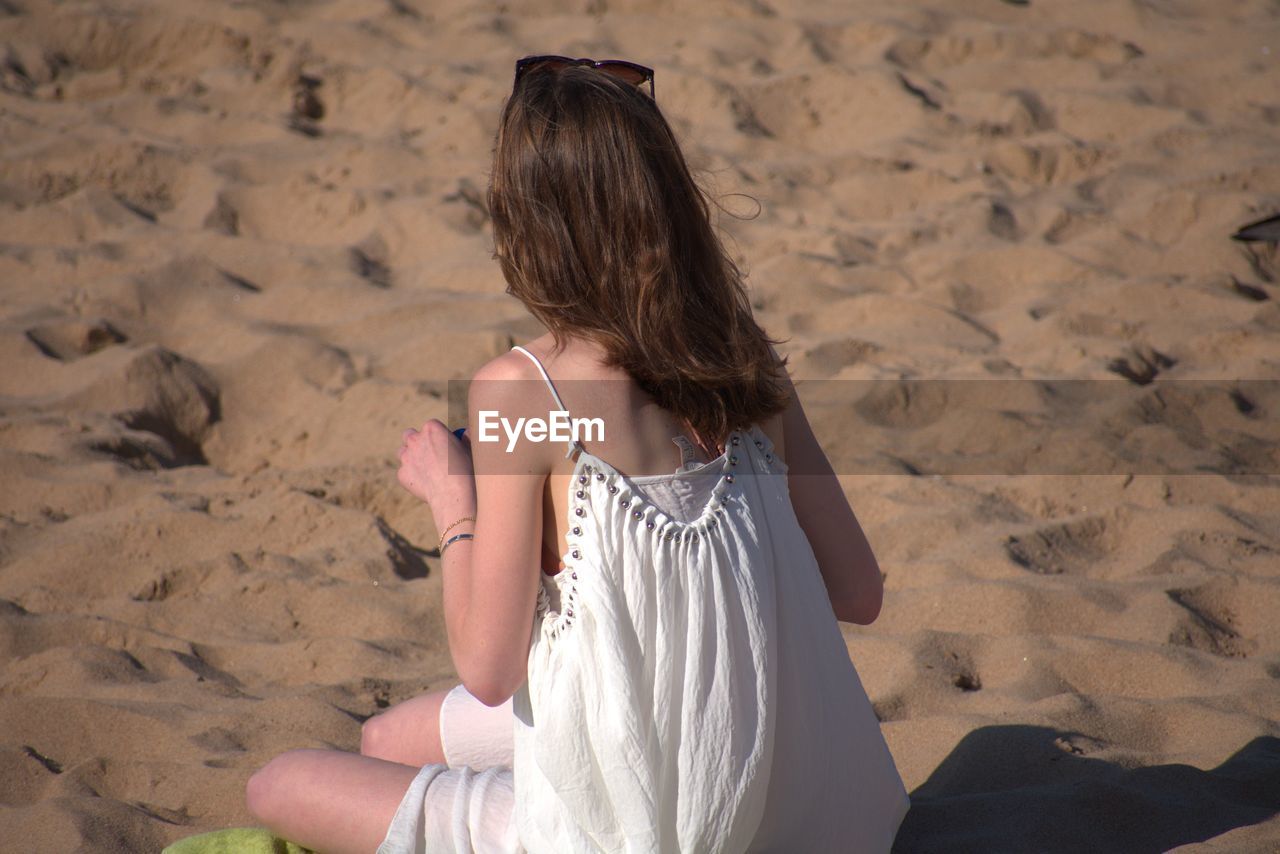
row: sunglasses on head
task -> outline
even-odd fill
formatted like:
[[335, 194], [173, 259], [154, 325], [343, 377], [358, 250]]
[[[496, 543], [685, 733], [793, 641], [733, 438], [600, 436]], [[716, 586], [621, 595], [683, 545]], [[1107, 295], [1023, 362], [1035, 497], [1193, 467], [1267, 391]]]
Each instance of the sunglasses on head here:
[[516, 61], [514, 86], [529, 69], [546, 64], [551, 70], [559, 70], [566, 67], [582, 65], [591, 67], [606, 73], [624, 82], [639, 86], [648, 83], [650, 98], [654, 98], [654, 70], [645, 66], [622, 60], [594, 60], [587, 58], [573, 58], [555, 55], [538, 55], [525, 57]]

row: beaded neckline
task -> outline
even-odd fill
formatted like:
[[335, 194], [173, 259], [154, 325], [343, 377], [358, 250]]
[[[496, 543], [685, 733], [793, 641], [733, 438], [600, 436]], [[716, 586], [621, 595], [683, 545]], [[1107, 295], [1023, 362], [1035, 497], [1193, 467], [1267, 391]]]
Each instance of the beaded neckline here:
[[[572, 624], [578, 597], [578, 568], [584, 557], [581, 544], [589, 513], [625, 514], [627, 524], [642, 526], [659, 543], [696, 544], [718, 530], [726, 516], [726, 507], [739, 489], [737, 471], [773, 470], [772, 442], [754, 425], [747, 431], [730, 432], [724, 453], [694, 470], [666, 475], [629, 477], [601, 458], [581, 448], [570, 480], [567, 543], [568, 551], [561, 557], [565, 568], [550, 578], [560, 591], [562, 610], [552, 616], [545, 578], [539, 589], [538, 612], [552, 617], [551, 622], [543, 624], [544, 631], [555, 637]], [[702, 474], [714, 469], [718, 462], [720, 470], [719, 478], [699, 516], [687, 522], [674, 518], [637, 488], [637, 483], [675, 480], [683, 476]], [[604, 499], [602, 505], [596, 502], [597, 497]]]
[[[752, 442], [769, 463], [773, 462], [772, 445], [754, 424], [748, 431], [735, 430], [730, 433], [723, 454], [695, 469], [670, 474], [632, 477], [623, 473], [607, 461], [583, 449], [579, 454], [569, 485], [569, 519], [570, 531], [579, 526], [585, 513], [583, 505], [591, 481], [608, 481], [610, 497], [618, 501], [621, 509], [628, 510], [635, 521], [645, 521], [649, 530], [695, 531], [713, 527], [728, 501], [728, 494], [736, 481], [737, 467], [748, 460], [747, 444]], [[688, 522], [676, 519], [646, 496], [640, 487], [646, 484], [668, 482], [688, 477], [704, 476], [718, 466], [720, 471], [718, 480], [700, 514]]]
[[[619, 502], [620, 509], [641, 514], [634, 521], [648, 520], [646, 524], [650, 529], [681, 530], [703, 527], [724, 506], [726, 487], [736, 481], [733, 472], [742, 457], [735, 452], [742, 441], [741, 434], [736, 431], [729, 435], [725, 451], [721, 455], [691, 471], [659, 475], [631, 477], [623, 473], [607, 461], [585, 450], [580, 453], [570, 485], [570, 505], [581, 505], [586, 478], [609, 482], [609, 497]], [[687, 522], [676, 519], [646, 496], [640, 486], [647, 484], [667, 482], [689, 477], [705, 476], [719, 466], [718, 481], [706, 503], [697, 517]]]

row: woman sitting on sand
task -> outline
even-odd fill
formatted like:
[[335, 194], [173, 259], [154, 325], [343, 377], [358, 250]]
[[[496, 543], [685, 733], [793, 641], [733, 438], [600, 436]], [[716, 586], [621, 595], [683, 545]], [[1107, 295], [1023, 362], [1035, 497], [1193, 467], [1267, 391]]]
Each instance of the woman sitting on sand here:
[[[427, 503], [442, 532], [441, 565], [448, 642], [462, 685], [400, 704], [365, 723], [361, 754], [306, 750], [281, 755], [250, 779], [247, 798], [250, 812], [280, 835], [324, 852], [591, 852], [886, 851], [908, 806], [906, 795], [836, 622], [870, 624], [881, 609], [882, 583], [873, 553], [811, 429], [773, 344], [754, 320], [740, 275], [712, 230], [707, 206], [654, 99], [652, 70], [629, 63], [531, 57], [518, 62], [515, 86], [501, 117], [489, 194], [497, 257], [512, 292], [550, 332], [484, 365], [471, 386], [469, 444], [435, 420], [405, 434], [399, 482]], [[605, 435], [564, 441], [478, 441], [481, 413], [547, 421], [552, 410], [603, 421]]]

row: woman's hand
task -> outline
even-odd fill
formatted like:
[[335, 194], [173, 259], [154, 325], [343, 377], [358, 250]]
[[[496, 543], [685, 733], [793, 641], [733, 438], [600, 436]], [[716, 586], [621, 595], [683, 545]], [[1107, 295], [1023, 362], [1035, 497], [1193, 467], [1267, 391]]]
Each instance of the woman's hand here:
[[458, 439], [441, 421], [434, 419], [425, 423], [421, 430], [409, 429], [404, 432], [398, 455], [400, 466], [397, 474], [399, 483], [408, 491], [428, 504], [438, 524], [443, 525], [463, 516], [474, 515], [476, 500], [473, 464], [468, 439]]

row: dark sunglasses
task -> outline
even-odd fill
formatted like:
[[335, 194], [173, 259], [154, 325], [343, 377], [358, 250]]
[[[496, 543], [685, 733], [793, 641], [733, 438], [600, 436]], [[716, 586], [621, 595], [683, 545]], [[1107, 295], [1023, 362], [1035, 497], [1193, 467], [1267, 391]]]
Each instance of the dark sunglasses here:
[[524, 57], [516, 61], [514, 87], [527, 71], [536, 66], [546, 64], [553, 70], [559, 70], [565, 67], [583, 65], [597, 69], [625, 82], [638, 86], [648, 83], [650, 98], [654, 98], [654, 70], [645, 66], [622, 60], [602, 60], [598, 61], [587, 58], [573, 58], [555, 55], [539, 55]]

